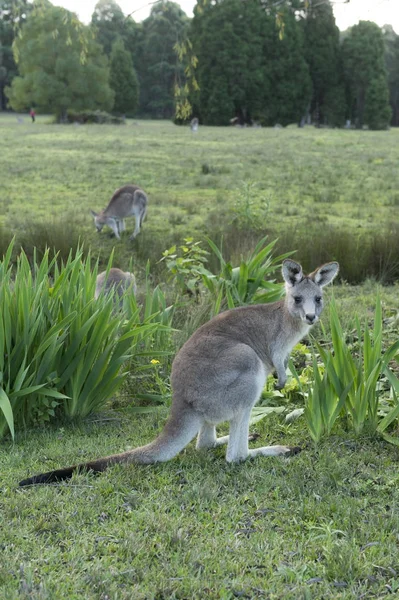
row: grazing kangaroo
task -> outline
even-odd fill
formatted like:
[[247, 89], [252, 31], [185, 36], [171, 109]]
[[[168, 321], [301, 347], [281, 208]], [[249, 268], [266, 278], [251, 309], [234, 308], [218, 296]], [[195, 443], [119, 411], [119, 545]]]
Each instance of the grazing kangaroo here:
[[147, 212], [148, 199], [144, 191], [137, 186], [133, 185], [126, 185], [116, 190], [111, 199], [107, 207], [99, 213], [90, 211], [94, 218], [94, 223], [99, 233], [106, 224], [110, 227], [114, 233], [117, 239], [120, 239], [120, 233], [125, 230], [125, 225], [124, 218], [135, 215], [135, 228], [133, 233], [130, 237], [131, 241], [137, 236], [139, 232]]
[[[248, 457], [288, 455], [300, 451], [298, 447], [270, 446], [248, 449], [248, 435], [251, 410], [259, 399], [268, 374], [276, 369], [279, 389], [285, 385], [287, 360], [292, 349], [310, 329], [322, 312], [322, 288], [333, 280], [339, 269], [338, 263], [332, 262], [321, 266], [308, 276], [304, 275], [299, 264], [290, 259], [284, 260], [282, 270], [286, 286], [286, 298], [274, 303], [254, 305], [232, 309], [218, 315], [199, 328], [182, 347], [173, 362], [171, 378], [173, 399], [170, 416], [161, 434], [151, 443], [123, 453], [109, 456], [86, 463], [34, 476], [20, 482], [20, 486], [52, 482], [69, 478], [75, 470], [103, 471], [109, 466], [116, 463], [133, 463], [148, 464], [170, 460], [178, 453], [197, 435], [197, 448], [211, 448], [227, 442], [226, 460], [230, 462], [241, 461]], [[224, 421], [230, 421], [230, 435], [217, 439], [215, 425]]]
[[136, 295], [137, 287], [134, 274], [129, 272], [124, 272], [117, 268], [111, 268], [108, 273], [108, 277], [106, 271], [99, 274], [96, 279], [95, 299], [97, 299], [101, 293], [107, 293], [114, 289], [120, 298], [126, 290], [131, 287], [133, 294]]

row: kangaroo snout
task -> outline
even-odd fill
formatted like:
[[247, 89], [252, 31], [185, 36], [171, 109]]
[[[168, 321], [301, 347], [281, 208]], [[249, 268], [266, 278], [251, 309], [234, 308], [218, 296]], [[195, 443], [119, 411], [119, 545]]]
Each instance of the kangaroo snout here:
[[314, 324], [317, 318], [315, 314], [306, 314], [305, 317], [306, 322], [310, 325]]

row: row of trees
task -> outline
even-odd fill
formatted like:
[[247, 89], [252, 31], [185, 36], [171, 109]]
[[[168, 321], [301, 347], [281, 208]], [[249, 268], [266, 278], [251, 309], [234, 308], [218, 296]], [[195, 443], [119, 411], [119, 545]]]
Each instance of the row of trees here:
[[175, 108], [176, 84], [178, 81], [195, 114], [206, 124], [227, 124], [233, 116], [242, 121], [258, 120], [264, 125], [284, 124], [310, 118], [314, 122], [341, 126], [349, 119], [359, 127], [366, 123], [373, 128], [385, 128], [392, 118], [392, 124], [399, 125], [399, 38], [391, 27], [380, 28], [372, 22], [362, 22], [341, 34], [336, 26], [330, 2], [305, 0], [198, 0], [193, 19], [189, 20], [177, 4], [163, 0], [153, 6], [150, 17], [140, 24], [124, 15], [115, 0], [98, 0], [90, 27], [83, 26], [72, 13], [53, 5], [47, 0], [0, 0], [0, 107], [4, 109], [8, 100], [13, 109], [22, 110], [33, 104], [41, 110], [50, 110], [60, 117], [68, 109], [103, 109], [125, 114], [159, 118], [172, 118]]

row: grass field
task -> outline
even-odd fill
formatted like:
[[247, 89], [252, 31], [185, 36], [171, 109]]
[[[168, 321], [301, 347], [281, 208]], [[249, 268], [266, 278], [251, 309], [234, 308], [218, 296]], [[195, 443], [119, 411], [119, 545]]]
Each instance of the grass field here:
[[[315, 448], [301, 419], [290, 424], [274, 414], [252, 428], [261, 435], [254, 445], [277, 444], [301, 445], [304, 452], [288, 460], [259, 458], [236, 466], [225, 463], [223, 449], [196, 453], [193, 443], [174, 460], [164, 465], [116, 467], [97, 477], [81, 473], [65, 484], [18, 489], [17, 482], [25, 476], [135, 447], [154, 439], [168, 412], [137, 416], [130, 404], [135, 395], [135, 381], [132, 373], [123, 407], [82, 422], [32, 430], [0, 445], [0, 599], [170, 600], [254, 598], [300, 600], [399, 598], [399, 501], [398, 448], [366, 434], [357, 438], [339, 427]], [[47, 124], [48, 118], [40, 116], [34, 125], [26, 117], [20, 125], [12, 115], [0, 115], [0, 214], [3, 236], [17, 235], [17, 239], [35, 241], [34, 230], [48, 235], [56, 247], [74, 242], [79, 235], [105, 262], [115, 244], [115, 266], [127, 267], [131, 258], [141, 287], [146, 258], [150, 258], [157, 282], [166, 276], [158, 264], [163, 249], [190, 234], [200, 238], [230, 230], [228, 252], [237, 258], [265, 232], [280, 234], [286, 251], [299, 249], [307, 261], [315, 258], [308, 250], [334, 233], [336, 252], [346, 251], [355, 271], [364, 254], [355, 255], [348, 241], [364, 231], [371, 239], [398, 227], [399, 187], [399, 130], [380, 133], [289, 128], [282, 130], [201, 127], [197, 135], [168, 123], [130, 122], [125, 126], [59, 126]], [[116, 188], [131, 181], [140, 185], [150, 194], [150, 209], [142, 234], [131, 244], [126, 235], [118, 245], [105, 233], [97, 236], [88, 210], [103, 208]], [[359, 285], [333, 285], [344, 331], [351, 332], [356, 314], [370, 322], [379, 290], [384, 310], [384, 344], [398, 339], [399, 286], [382, 286], [370, 278]], [[310, 237], [302, 250], [294, 244]], [[391, 262], [385, 257], [387, 267], [399, 259], [393, 252]], [[266, 226], [257, 228], [258, 218], [264, 218]], [[321, 240], [308, 234], [317, 230]], [[322, 321], [327, 325], [328, 307]]]
[[[203, 238], [205, 234], [217, 239], [224, 232], [227, 251], [237, 256], [248, 247], [248, 233], [259, 236], [265, 232], [281, 238], [280, 243], [286, 249], [294, 249], [310, 269], [316, 261], [335, 258], [341, 261], [343, 277], [351, 281], [361, 281], [365, 276], [374, 274], [371, 263], [388, 263], [396, 275], [399, 271], [397, 256], [393, 255], [399, 236], [399, 174], [396, 166], [399, 159], [399, 131], [377, 132], [299, 128], [276, 129], [200, 127], [198, 134], [192, 134], [188, 127], [178, 127], [169, 122], [130, 122], [125, 126], [72, 126], [50, 125], [48, 117], [41, 116], [34, 125], [26, 118], [19, 124], [15, 116], [0, 115], [0, 130], [2, 148], [0, 218], [7, 234], [18, 233], [25, 237], [37, 227], [51, 239], [50, 229], [55, 224], [59, 244], [77, 236], [94, 247], [105, 261], [114, 242], [106, 235], [96, 236], [89, 209], [97, 210], [105, 207], [115, 189], [128, 182], [141, 185], [150, 197], [150, 207], [144, 231], [133, 245], [126, 240], [117, 247], [117, 258], [123, 267], [133, 254], [141, 264], [149, 256], [154, 265], [164, 249], [188, 235]], [[378, 240], [370, 250], [371, 256], [363, 254], [374, 238]]]

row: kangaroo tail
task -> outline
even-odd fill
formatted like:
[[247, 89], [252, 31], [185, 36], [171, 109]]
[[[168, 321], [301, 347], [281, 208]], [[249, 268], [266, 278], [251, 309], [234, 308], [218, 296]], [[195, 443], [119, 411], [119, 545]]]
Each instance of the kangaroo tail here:
[[140, 203], [139, 223], [140, 227], [141, 227], [144, 220], [146, 216], [147, 212], [148, 197], [147, 196], [142, 190], [136, 190], [135, 195], [134, 193], [135, 201], [139, 203]]
[[151, 443], [124, 453], [107, 456], [93, 461], [56, 470], [30, 477], [19, 482], [20, 487], [32, 485], [53, 483], [71, 478], [74, 472], [82, 472], [92, 471], [97, 473], [105, 471], [108, 467], [114, 464], [126, 463], [149, 464], [168, 461], [179, 453], [197, 434], [201, 425], [201, 418], [191, 411], [177, 416], [171, 415], [160, 435]]
[[144, 220], [146, 216], [147, 212], [147, 207], [146, 205], [143, 211], [140, 216], [140, 227], [141, 227]]

